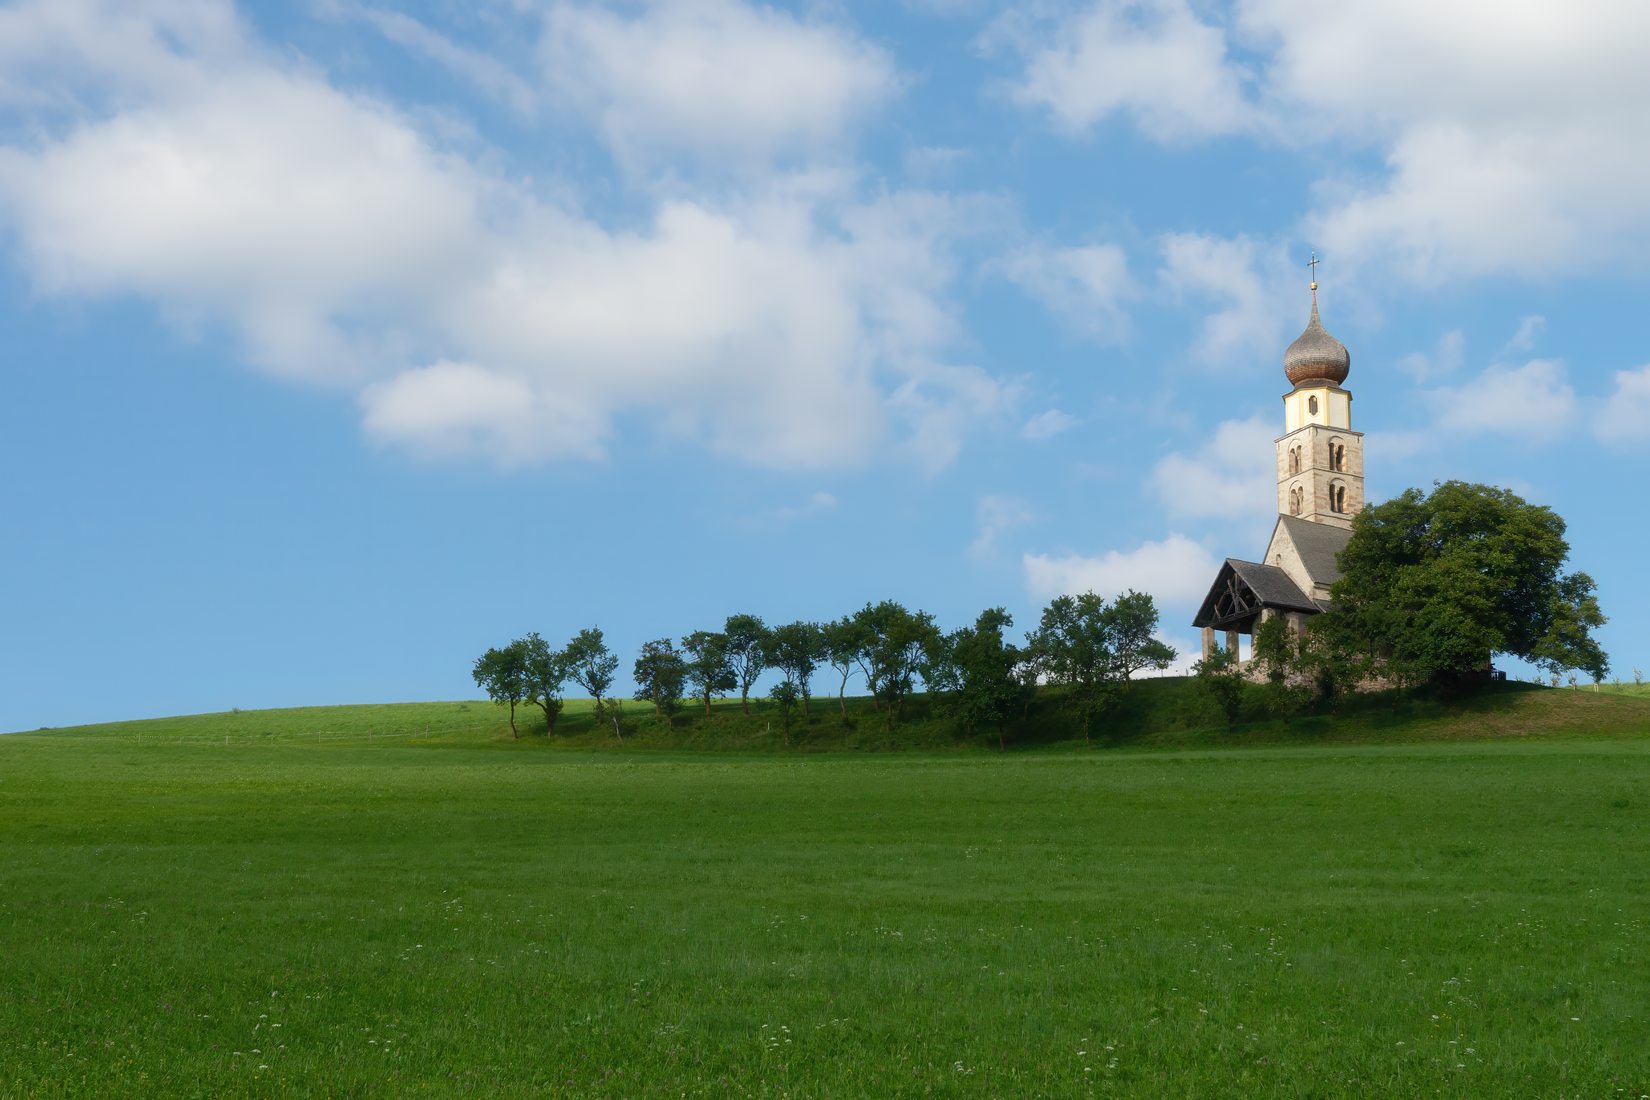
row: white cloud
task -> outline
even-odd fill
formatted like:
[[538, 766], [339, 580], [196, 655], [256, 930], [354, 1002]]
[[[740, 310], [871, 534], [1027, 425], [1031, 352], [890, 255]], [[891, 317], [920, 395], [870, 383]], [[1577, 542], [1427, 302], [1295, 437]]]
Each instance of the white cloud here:
[[1207, 443], [1190, 453], [1174, 452], [1156, 462], [1148, 482], [1154, 499], [1172, 514], [1202, 518], [1241, 519], [1272, 514], [1276, 508], [1275, 422], [1259, 417], [1221, 423]]
[[1228, 60], [1223, 31], [1199, 20], [1185, 0], [1100, 0], [1056, 24], [1041, 45], [1026, 50], [1025, 72], [1012, 91], [1020, 102], [1046, 109], [1063, 129], [1081, 131], [1117, 112], [1129, 115], [1145, 133], [1166, 141], [1248, 130], [1259, 120], [1244, 96], [1241, 71]]
[[1513, 434], [1525, 439], [1552, 439], [1569, 429], [1576, 410], [1575, 394], [1567, 381], [1563, 363], [1538, 358], [1518, 367], [1491, 365], [1474, 379], [1458, 387], [1436, 389], [1425, 393], [1425, 403], [1437, 413], [1438, 429], [1467, 434]]
[[856, 117], [897, 90], [900, 80], [884, 51], [829, 23], [805, 21], [774, 8], [727, 0], [649, 0], [625, 14], [595, 3], [557, 2], [550, 7], [541, 51], [546, 78], [558, 99], [591, 114], [622, 161], [644, 168], [662, 151], [687, 152], [713, 163], [727, 160], [760, 162], [777, 155], [818, 153], [846, 141]]
[[[486, 151], [461, 156], [384, 101], [337, 89], [320, 73], [245, 41], [226, 4], [162, 4], [148, 23], [133, 24], [125, 6], [65, 0], [0, 10], [0, 63], [0, 88], [15, 89], [47, 62], [63, 86], [113, 89], [107, 104], [58, 115], [55, 99], [41, 103], [28, 141], [0, 147], [0, 219], [14, 228], [24, 266], [44, 295], [141, 296], [182, 327], [225, 326], [262, 368], [355, 391], [371, 438], [433, 455], [483, 455], [504, 464], [600, 456], [618, 415], [637, 412], [660, 433], [753, 463], [798, 468], [864, 463], [893, 435], [928, 470], [950, 461], [973, 423], [1011, 411], [1017, 394], [977, 368], [946, 361], [960, 329], [946, 296], [955, 271], [948, 243], [994, 218], [990, 207], [936, 195], [895, 191], [866, 202], [841, 189], [758, 184], [712, 199], [647, 197], [618, 230], [588, 216], [555, 184], [501, 177]], [[835, 49], [844, 35], [768, 11], [720, 2], [638, 16], [709, 37], [696, 44], [736, 68], [753, 40], [782, 63], [820, 34]], [[794, 127], [779, 107], [762, 142], [802, 140], [843, 125], [856, 94], [809, 106]], [[123, 29], [133, 48], [123, 53], [107, 41], [101, 16]], [[804, 77], [792, 99], [831, 91]], [[563, 5], [567, 19], [607, 16]], [[720, 26], [738, 42], [711, 42]]]
[[1329, 202], [1312, 221], [1326, 247], [1349, 261], [1393, 257], [1397, 267], [1424, 284], [1454, 276], [1508, 273], [1537, 277], [1596, 264], [1606, 251], [1625, 257], [1641, 250], [1650, 231], [1650, 211], [1641, 198], [1650, 181], [1650, 120], [1638, 106], [1650, 95], [1650, 77], [1638, 46], [1650, 36], [1650, 8], [1617, 0], [1581, 0], [1571, 5], [1501, 4], [1486, 0], [1447, 5], [1411, 0], [1332, 4], [1301, 0], [1244, 0], [1241, 19], [1246, 31], [1274, 44], [1266, 81], [1268, 98], [1287, 109], [1294, 132], [1347, 137], [1375, 145], [1386, 153], [1387, 177]]
[[363, 391], [364, 427], [370, 438], [391, 444], [416, 438], [424, 451], [438, 457], [488, 457], [505, 466], [516, 466], [552, 457], [599, 457], [605, 423], [575, 402], [557, 401], [522, 378], [465, 363], [442, 362], [401, 373], [386, 382], [370, 385]]
[[1650, 39], [1650, 6], [1613, 0], [1580, 0], [1568, 5], [1426, 0], [1235, 0], [1230, 28], [1197, 16], [1185, 0], [1095, 0], [1064, 20], [1009, 19], [1026, 64], [1015, 88], [1020, 101], [1047, 109], [1062, 128], [1082, 131], [1119, 112], [1159, 142], [1242, 134], [1283, 145], [1334, 148], [1338, 164], [1358, 163], [1346, 150], [1371, 149], [1385, 164], [1372, 178], [1339, 171], [1316, 181], [1316, 206], [1302, 222], [1302, 234], [1326, 249], [1344, 275], [1371, 263], [1427, 285], [1451, 278], [1509, 274], [1537, 278], [1588, 268], [1610, 259], [1639, 263], [1650, 242], [1650, 116], [1641, 106], [1650, 96], [1650, 67], [1643, 64], [1642, 43]]
[[328, 17], [357, 20], [371, 26], [385, 38], [412, 53], [434, 62], [524, 116], [532, 116], [537, 110], [539, 94], [536, 88], [507, 65], [487, 54], [460, 45], [404, 13], [345, 0], [314, 0], [316, 14]]
[[1522, 317], [1518, 330], [1503, 349], [1503, 355], [1510, 352], [1523, 353], [1532, 350], [1541, 333], [1545, 330], [1546, 320], [1544, 316], [1536, 315]]
[[1214, 301], [1217, 307], [1204, 319], [1191, 351], [1201, 365], [1216, 367], [1236, 362], [1253, 363], [1280, 355], [1288, 325], [1306, 323], [1300, 273], [1281, 246], [1264, 243], [1243, 235], [1232, 238], [1187, 233], [1167, 235], [1159, 241], [1163, 259], [1158, 275], [1163, 287], [1177, 298], [1195, 297]]
[[1115, 341], [1127, 334], [1128, 320], [1122, 304], [1134, 294], [1125, 252], [1113, 243], [1063, 248], [1035, 247], [1022, 249], [1002, 259], [1001, 270], [1012, 281], [1051, 310], [1072, 331], [1097, 340]]
[[1003, 533], [1030, 522], [1033, 518], [1031, 507], [1023, 500], [1017, 497], [1001, 495], [986, 495], [978, 500], [976, 510], [977, 534], [969, 549], [970, 554], [978, 558], [989, 557], [996, 549], [997, 540]]
[[1650, 440], [1650, 365], [1630, 370], [1617, 371], [1615, 375], [1615, 388], [1600, 408], [1595, 424], [1595, 433], [1605, 442], [1617, 444]]
[[1053, 438], [1075, 426], [1078, 422], [1075, 418], [1059, 409], [1050, 409], [1029, 418], [1022, 426], [1020, 435], [1029, 441], [1040, 442]]
[[1144, 543], [1131, 551], [1109, 551], [1099, 556], [1026, 554], [1023, 559], [1029, 593], [1034, 599], [1045, 600], [1058, 595], [1092, 591], [1108, 599], [1128, 589], [1150, 593], [1160, 606], [1183, 607], [1202, 599], [1221, 562], [1202, 545], [1180, 534], [1172, 534], [1164, 540]]
[[1451, 330], [1441, 335], [1434, 349], [1430, 352], [1414, 352], [1401, 357], [1396, 364], [1418, 382], [1432, 381], [1454, 373], [1462, 365], [1464, 354], [1464, 336], [1460, 330]]
[[441, 155], [394, 113], [373, 102], [350, 97], [303, 75], [250, 66], [212, 79], [209, 94], [168, 96], [79, 127], [35, 150], [0, 149], [0, 200], [13, 220], [38, 288], [48, 293], [134, 293], [154, 299], [177, 316], [225, 318], [238, 327], [253, 358], [278, 371], [311, 378], [348, 380], [359, 375], [384, 309], [430, 307], [448, 286], [448, 274], [475, 270], [488, 247], [477, 219], [485, 185], [468, 167]]

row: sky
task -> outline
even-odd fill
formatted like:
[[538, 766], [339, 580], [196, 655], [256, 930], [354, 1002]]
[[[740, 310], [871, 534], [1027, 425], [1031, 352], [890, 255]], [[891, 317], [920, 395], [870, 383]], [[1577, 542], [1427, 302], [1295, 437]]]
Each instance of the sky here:
[[1196, 650], [1190, 619], [1223, 558], [1260, 556], [1276, 516], [1273, 439], [1282, 432], [1283, 350], [1306, 324], [1314, 250], [1324, 325], [1346, 344], [1371, 501], [1451, 478], [1500, 484], [1557, 511], [1610, 620], [1600, 635], [1618, 674], [1650, 666], [1650, 588], [1642, 580], [1650, 435], [1650, 337], [1642, 323], [1650, 250], [1650, 4], [1614, 2], [1186, 0], [465, 1], [21, 0], [0, 9], [0, 731], [223, 709], [475, 697], [469, 668], [480, 651], [534, 630], [555, 644], [599, 624], [627, 672], [639, 645], [752, 612], [771, 622], [831, 619], [885, 597], [932, 612], [949, 629], [1001, 605], [1026, 629], [1061, 591], [1150, 591], [1171, 645]]

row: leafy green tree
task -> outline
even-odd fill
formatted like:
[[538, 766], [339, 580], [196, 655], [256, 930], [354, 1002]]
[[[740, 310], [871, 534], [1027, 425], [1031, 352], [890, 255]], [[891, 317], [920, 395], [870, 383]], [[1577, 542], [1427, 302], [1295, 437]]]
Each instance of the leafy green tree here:
[[1342, 576], [1333, 588], [1334, 608], [1324, 625], [1344, 648], [1372, 657], [1379, 675], [1402, 686], [1431, 682], [1455, 682], [1483, 673], [1495, 653], [1518, 657], [1556, 674], [1575, 668], [1602, 677], [1609, 663], [1591, 631], [1606, 622], [1595, 597], [1595, 583], [1584, 573], [1562, 571], [1569, 552], [1564, 521], [1547, 507], [1530, 504], [1509, 490], [1451, 480], [1435, 486], [1430, 495], [1413, 488], [1388, 501], [1364, 509], [1353, 521], [1351, 538], [1338, 558]]
[[1198, 681], [1208, 690], [1222, 713], [1229, 733], [1238, 719], [1246, 684], [1236, 652], [1225, 649], [1217, 649], [1193, 665], [1193, 672]]
[[1125, 687], [1135, 674], [1147, 669], [1164, 670], [1176, 658], [1175, 650], [1154, 637], [1160, 617], [1150, 594], [1128, 590], [1114, 599], [1105, 614], [1112, 658], [1111, 673], [1115, 680]]
[[797, 688], [804, 716], [810, 715], [811, 683], [820, 661], [827, 655], [824, 634], [819, 624], [800, 621], [773, 628], [769, 634], [764, 657], [766, 664], [781, 671], [785, 679]]
[[667, 637], [645, 643], [633, 667], [633, 675], [637, 688], [635, 694], [637, 700], [651, 702], [655, 709], [655, 715], [669, 725], [679, 707], [688, 670], [686, 662]]
[[712, 699], [723, 695], [737, 686], [737, 680], [728, 658], [727, 637], [720, 632], [696, 631], [682, 639], [682, 648], [686, 665], [687, 683], [693, 688], [694, 696], [702, 701], [707, 719], [711, 714]]
[[932, 616], [925, 612], [911, 612], [896, 601], [883, 601], [875, 605], [868, 605], [855, 615], [855, 620], [865, 632], [866, 643], [859, 659], [874, 696], [884, 708], [886, 725], [890, 730], [896, 718], [902, 715], [904, 703], [914, 689], [917, 678], [939, 632]]
[[1265, 677], [1267, 708], [1289, 724], [1311, 699], [1310, 675], [1303, 657], [1302, 642], [1285, 618], [1273, 615], [1256, 625], [1253, 636], [1254, 661]]
[[796, 682], [787, 676], [775, 684], [770, 693], [769, 699], [780, 709], [784, 741], [787, 747], [791, 745], [791, 733], [793, 719], [801, 694]]
[[1017, 673], [1021, 660], [1019, 649], [1004, 640], [1004, 631], [1013, 624], [1012, 616], [1001, 607], [982, 611], [973, 626], [954, 631], [949, 637], [950, 664], [955, 676], [957, 709], [965, 729], [971, 732], [982, 727], [996, 730], [1000, 749], [1006, 748], [1005, 723], [1021, 700], [1022, 683]]
[[519, 738], [514, 716], [516, 706], [525, 699], [527, 688], [527, 647], [525, 641], [519, 639], [502, 648], [489, 648], [474, 664], [472, 673], [475, 681], [495, 703], [509, 706], [509, 720], [513, 738]]
[[839, 706], [842, 716], [846, 719], [845, 693], [846, 685], [854, 669], [860, 662], [868, 637], [855, 616], [850, 615], [824, 625], [822, 629], [826, 660], [841, 677], [839, 688]]
[[1072, 705], [1077, 711], [1086, 743], [1091, 743], [1093, 721], [1119, 699], [1134, 674], [1147, 668], [1166, 668], [1175, 656], [1174, 650], [1151, 635], [1159, 619], [1150, 595], [1128, 591], [1109, 604], [1093, 592], [1056, 597], [1044, 610], [1032, 643], [1042, 655], [1042, 670], [1051, 682], [1066, 685]]
[[546, 717], [548, 734], [553, 734], [556, 721], [564, 706], [562, 688], [568, 676], [564, 653], [551, 649], [538, 633], [534, 632], [521, 641], [525, 648], [525, 699], [540, 707]]
[[724, 633], [727, 640], [727, 656], [741, 694], [742, 712], [749, 714], [748, 700], [750, 688], [766, 668], [766, 652], [769, 632], [761, 618], [747, 614], [736, 614], [726, 618]]
[[[562, 652], [568, 676], [594, 699], [597, 722], [608, 716], [604, 704], [618, 665], [618, 659], [608, 648], [598, 626], [580, 631]], [[619, 723], [615, 718], [613, 722], [616, 736], [622, 740]]]
[[1018, 703], [1022, 719], [1028, 717], [1031, 703], [1047, 672], [1047, 663], [1039, 632], [1034, 631], [1027, 635], [1026, 643], [1015, 648], [1014, 676], [1018, 691]]

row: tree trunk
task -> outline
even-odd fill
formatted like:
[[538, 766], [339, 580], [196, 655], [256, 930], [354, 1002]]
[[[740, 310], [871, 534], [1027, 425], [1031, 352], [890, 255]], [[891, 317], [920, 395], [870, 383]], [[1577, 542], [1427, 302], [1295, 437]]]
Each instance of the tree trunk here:
[[516, 703], [512, 699], [509, 704], [509, 721], [513, 739], [519, 739], [519, 735], [515, 721], [515, 713]]
[[742, 688], [741, 700], [743, 713], [747, 716], [749, 715], [748, 698], [748, 685], [743, 685]]
[[704, 707], [707, 720], [711, 717], [711, 692], [707, 689], [703, 696]]
[[850, 673], [845, 672], [842, 677], [842, 681], [839, 690], [839, 706], [842, 716], [846, 719], [845, 694], [846, 683]]

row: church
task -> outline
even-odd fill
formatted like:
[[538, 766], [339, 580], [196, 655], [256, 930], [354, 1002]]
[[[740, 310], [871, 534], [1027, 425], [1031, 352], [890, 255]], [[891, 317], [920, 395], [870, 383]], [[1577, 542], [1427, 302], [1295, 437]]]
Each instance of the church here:
[[1260, 562], [1228, 558], [1222, 565], [1192, 624], [1202, 630], [1202, 654], [1206, 659], [1217, 646], [1217, 632], [1225, 631], [1224, 648], [1241, 656], [1240, 635], [1252, 635], [1260, 622], [1283, 615], [1298, 634], [1308, 617], [1329, 609], [1330, 587], [1340, 576], [1336, 557], [1349, 541], [1352, 518], [1364, 507], [1363, 436], [1351, 428], [1351, 393], [1344, 387], [1350, 368], [1350, 352], [1320, 324], [1315, 280], [1311, 282], [1312, 308], [1308, 326], [1284, 353], [1284, 370], [1293, 387], [1284, 397], [1284, 434], [1275, 441], [1278, 519]]

